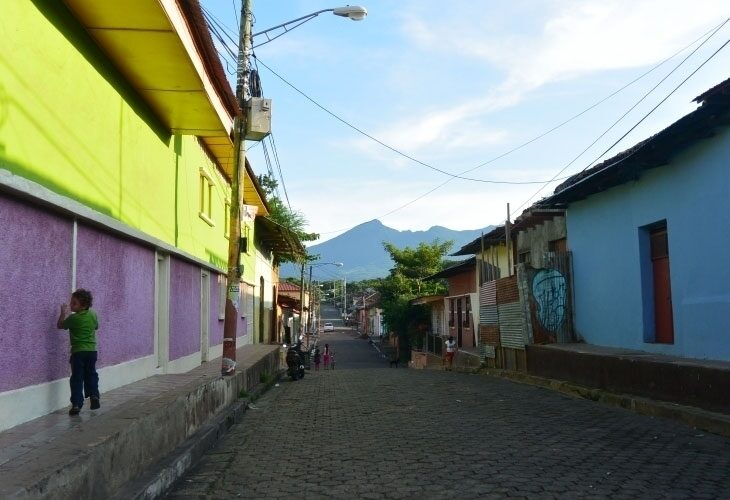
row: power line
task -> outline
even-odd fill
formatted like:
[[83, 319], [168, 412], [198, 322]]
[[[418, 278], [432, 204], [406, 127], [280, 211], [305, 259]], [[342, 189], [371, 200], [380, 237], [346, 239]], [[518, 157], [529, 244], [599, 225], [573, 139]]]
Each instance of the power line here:
[[[531, 184], [544, 184], [559, 180], [554, 178], [547, 181], [498, 181], [466, 177], [462, 175], [487, 165], [519, 150], [536, 141], [578, 118], [614, 96], [654, 71], [710, 33], [719, 30], [728, 20], [709, 30], [686, 46], [662, 61], [644, 73], [607, 96], [580, 112], [539, 135], [493, 158], [457, 174], [451, 173], [428, 164], [409, 155], [367, 133], [322, 105], [276, 72], [262, 61], [261, 64], [279, 79], [313, 104], [345, 125], [393, 152], [421, 165], [453, 178], [491, 184], [527, 185]], [[259, 60], [254, 53], [253, 57], [255, 62]], [[231, 41], [235, 42], [229, 35], [225, 33]], [[224, 25], [221, 29], [225, 30]]]
[[[221, 34], [218, 30], [220, 29], [231, 42], [236, 42], [227, 34], [225, 25], [218, 21], [208, 12], [204, 8], [204, 14], [208, 17], [210, 29], [228, 54], [235, 60], [235, 55], [225, 42]], [[285, 198], [289, 210], [292, 210], [280, 161], [273, 134], [272, 132], [268, 137], [271, 145], [274, 161], [277, 167], [278, 175]], [[270, 157], [263, 139], [254, 143], [256, 144], [248, 149], [250, 150], [257, 146], [261, 145], [267, 169], [273, 180], [277, 178], [272, 169]], [[228, 59], [218, 51], [219, 54], [228, 65]], [[277, 196], [282, 199], [277, 186], [276, 190]], [[254, 59], [254, 64], [258, 67]]]
[[[724, 22], [709, 30], [691, 43], [656, 65], [638, 77], [579, 113], [555, 126], [547, 131], [498, 156], [471, 169], [475, 169], [497, 160], [532, 143], [584, 114], [617, 94], [628, 87], [651, 73], [690, 47], [709, 34], [709, 36], [676, 67], [658, 83], [663, 82], [669, 76], [717, 32], [728, 20]], [[568, 177], [558, 178], [560, 174], [579, 158], [592, 146], [652, 92], [659, 84], [647, 93], [618, 120], [614, 122], [611, 126], [551, 179], [543, 187], [551, 182], [565, 179]], [[454, 180], [450, 178], [412, 200], [375, 218], [384, 218], [424, 198]], [[321, 233], [319, 234], [331, 234], [346, 231], [357, 225]], [[516, 212], [541, 191], [542, 187], [514, 211]]]
[[290, 82], [254, 55], [254, 58], [258, 60], [264, 67], [283, 82], [323, 111], [353, 130], [379, 144], [385, 148], [403, 157], [423, 166], [452, 178], [481, 183], [492, 184], [523, 185], [532, 184], [542, 184], [547, 181], [503, 181], [473, 178], [451, 173], [433, 166], [403, 152], [368, 133], [344, 119], [321, 104]]
[[[545, 132], [489, 160], [458, 174], [453, 174], [423, 162], [387, 144], [345, 120], [319, 103], [276, 72], [262, 61], [261, 64], [279, 79], [313, 104], [345, 125], [393, 152], [421, 165], [449, 176], [447, 180], [414, 199], [378, 217], [385, 217], [410, 205], [439, 189], [449, 182], [457, 178], [474, 182], [493, 184], [544, 184], [540, 189], [520, 206], [518, 210], [550, 183], [562, 179], [557, 177], [578, 159], [640, 103], [670, 75], [714, 35], [729, 20], [726, 20], [718, 26], [710, 30], [692, 42], [638, 77], [579, 113], [553, 127]], [[713, 33], [705, 40], [661, 81], [635, 104], [575, 158], [548, 181], [497, 181], [464, 177], [463, 174], [470, 172], [500, 159], [542, 138], [593, 109], [614, 96], [623, 90], [651, 73], [707, 35], [709, 31]], [[641, 123], [655, 109], [669, 97], [669, 95], [660, 103], [598, 158], [602, 156], [612, 148]], [[320, 234], [330, 234], [343, 231], [350, 228], [345, 228]], [[254, 62], [259, 60], [254, 54]], [[714, 54], [704, 64], [712, 58]]]
[[276, 145], [273, 132], [269, 136], [269, 140], [271, 144], [274, 156], [275, 162], [277, 166], [278, 171], [287, 204], [290, 210], [292, 210], [291, 205], [286, 187], [280, 162]]
[[[651, 89], [633, 106], [617, 120], [605, 131], [576, 157], [555, 174], [552, 180], [547, 182], [539, 189], [519, 206], [515, 210], [516, 213], [543, 190], [549, 183], [553, 181], [571, 165], [576, 161], [592, 146], [609, 131], [663, 82], [680, 67], [722, 28], [730, 19], [729, 17], [722, 23], [696, 48], [676, 66], [656, 85]], [[612, 149], [649, 116], [707, 63], [719, 53], [730, 41], [729, 39], [706, 59], [678, 85], [648, 112], [635, 124], [608, 148], [582, 170], [584, 171], [596, 162]]]

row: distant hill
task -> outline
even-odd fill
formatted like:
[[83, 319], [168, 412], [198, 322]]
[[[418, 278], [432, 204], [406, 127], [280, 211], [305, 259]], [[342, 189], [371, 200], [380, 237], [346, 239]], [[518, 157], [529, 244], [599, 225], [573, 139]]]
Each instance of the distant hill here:
[[[359, 225], [336, 237], [320, 244], [308, 248], [308, 254], [320, 254], [320, 262], [343, 262], [344, 266], [338, 269], [332, 266], [314, 267], [313, 274], [314, 279], [328, 279], [335, 275], [345, 277], [349, 281], [356, 281], [387, 276], [393, 265], [388, 253], [384, 249], [382, 243], [387, 241], [400, 248], [407, 247], [415, 247], [422, 242], [430, 243], [437, 238], [442, 241], [455, 241], [451, 251], [456, 251], [462, 246], [478, 238], [480, 234], [489, 232], [493, 226], [482, 229], [456, 231], [440, 226], [434, 226], [425, 231], [400, 231], [386, 226], [377, 219]], [[300, 277], [300, 267], [292, 264], [284, 264], [281, 270], [281, 277]]]

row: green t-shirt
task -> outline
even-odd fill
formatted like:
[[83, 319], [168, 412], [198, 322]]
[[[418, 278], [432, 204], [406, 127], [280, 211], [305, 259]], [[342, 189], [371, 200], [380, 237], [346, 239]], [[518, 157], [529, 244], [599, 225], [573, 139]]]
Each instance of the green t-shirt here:
[[71, 351], [72, 353], [84, 351], [96, 351], [96, 331], [98, 328], [98, 322], [96, 312], [92, 309], [87, 309], [72, 314], [65, 319], [63, 323], [63, 328], [69, 330], [70, 335]]

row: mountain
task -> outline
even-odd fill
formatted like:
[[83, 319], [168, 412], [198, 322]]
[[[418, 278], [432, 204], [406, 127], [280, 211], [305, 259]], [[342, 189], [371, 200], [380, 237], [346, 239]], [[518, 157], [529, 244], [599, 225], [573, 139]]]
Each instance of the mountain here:
[[[341, 262], [345, 265], [339, 269], [332, 266], [313, 267], [313, 278], [318, 279], [330, 279], [334, 277], [344, 277], [349, 281], [356, 281], [387, 276], [394, 263], [381, 244], [386, 240], [399, 248], [407, 247], [416, 247], [421, 242], [430, 243], [437, 239], [444, 241], [453, 240], [452, 252], [479, 237], [483, 233], [489, 232], [494, 226], [472, 230], [453, 230], [440, 226], [434, 226], [425, 231], [400, 231], [386, 226], [377, 219], [359, 225], [336, 237], [322, 243], [308, 247], [308, 254], [320, 256], [319, 262]], [[300, 267], [293, 264], [284, 264], [281, 269], [281, 277], [300, 277]]]

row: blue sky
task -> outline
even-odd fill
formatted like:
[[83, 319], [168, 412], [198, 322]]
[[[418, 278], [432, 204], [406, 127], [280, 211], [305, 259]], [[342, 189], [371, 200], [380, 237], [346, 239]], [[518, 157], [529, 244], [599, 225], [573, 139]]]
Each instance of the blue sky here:
[[[474, 168], [538, 136], [596, 103], [684, 48], [682, 52], [601, 105], [528, 146], [463, 175], [476, 179], [521, 182], [546, 181], [554, 177], [666, 76], [666, 80], [557, 178], [573, 174], [638, 142], [696, 108], [691, 99], [730, 76], [730, 46], [724, 48], [666, 100], [654, 113], [604, 156], [600, 156], [730, 38], [730, 23], [726, 24], [670, 75], [673, 69], [730, 16], [730, 3], [724, 0], [606, 0], [502, 1], [362, 0], [370, 15], [358, 23], [326, 13], [255, 51], [259, 60], [337, 116], [395, 149], [433, 167], [455, 175]], [[273, 135], [290, 205], [309, 220], [309, 228], [327, 240], [354, 226], [376, 218], [396, 229], [422, 230], [438, 224], [454, 229], [473, 229], [504, 222], [508, 202], [514, 215], [548, 193], [559, 183], [511, 185], [453, 179], [443, 185], [450, 177], [393, 152], [328, 115], [259, 64], [264, 96], [273, 99]], [[254, 3], [254, 33], [321, 9], [344, 5], [311, 0], [263, 0]], [[240, 0], [202, 0], [203, 7], [231, 28], [237, 27]], [[249, 142], [249, 158], [258, 174], [267, 170], [262, 146]]]

